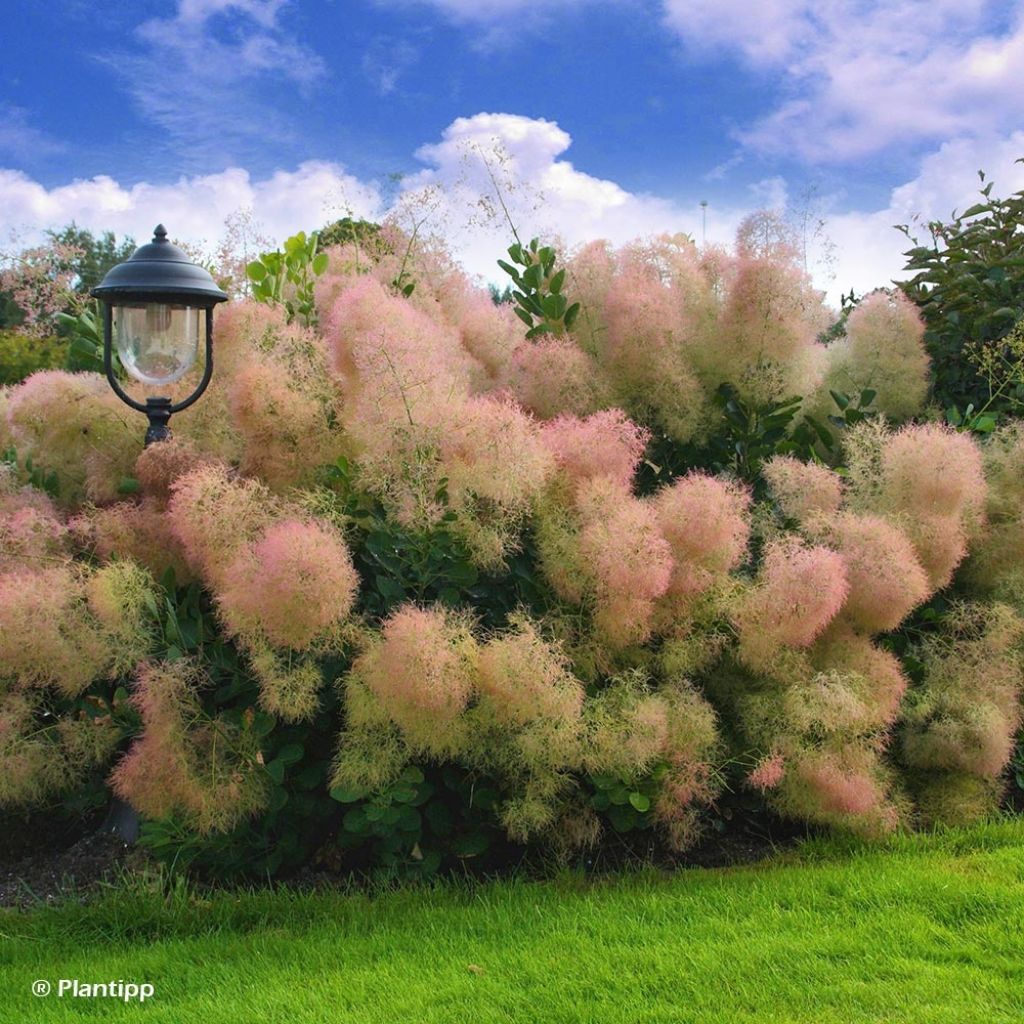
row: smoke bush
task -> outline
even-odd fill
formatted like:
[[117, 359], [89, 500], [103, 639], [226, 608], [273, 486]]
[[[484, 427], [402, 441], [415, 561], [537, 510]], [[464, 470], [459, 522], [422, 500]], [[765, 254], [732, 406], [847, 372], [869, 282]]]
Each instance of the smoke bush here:
[[116, 558], [129, 559], [148, 569], [156, 580], [172, 569], [178, 582], [187, 583], [195, 577], [178, 536], [173, 532], [165, 504], [156, 499], [147, 497], [138, 502], [127, 501], [99, 508], [87, 507], [68, 525], [80, 550], [105, 560]]
[[690, 326], [679, 297], [645, 266], [634, 263], [624, 267], [607, 297], [605, 307], [606, 332], [601, 340], [599, 355], [601, 364], [613, 382], [618, 398], [630, 409], [649, 408], [654, 420], [666, 428], [677, 441], [686, 442], [700, 432], [704, 411], [704, 393], [686, 355]]
[[173, 533], [182, 545], [190, 565], [207, 579], [216, 584], [233, 561], [237, 552], [246, 545], [251, 543], [277, 518], [278, 506], [266, 487], [256, 480], [235, 478], [224, 466], [214, 464], [201, 467], [177, 480], [166, 512]]
[[54, 723], [51, 715], [45, 715], [46, 707], [39, 693], [13, 692], [0, 696], [0, 805], [7, 807], [37, 804], [67, 789], [79, 781], [86, 772], [107, 762], [112, 754], [119, 738], [118, 730], [110, 719], [81, 715]]
[[[298, 327], [283, 308], [238, 301], [217, 312], [215, 376], [205, 398], [173, 421], [178, 440], [141, 449], [141, 424], [96, 375], [44, 371], [0, 396], [0, 803], [29, 803], [74, 785], [113, 756], [136, 722], [114, 710], [116, 689], [132, 674], [143, 729], [113, 772], [114, 788], [149, 819], [172, 818], [199, 834], [229, 830], [261, 812], [262, 842], [277, 819], [316, 835], [299, 814], [336, 738], [332, 784], [378, 812], [411, 771], [465, 771], [494, 793], [492, 822], [518, 841], [592, 842], [601, 828], [597, 775], [638, 795], [631, 807], [678, 848], [693, 841], [726, 759], [742, 758], [750, 790], [781, 815], [876, 836], [907, 820], [964, 820], [993, 806], [1020, 719], [1019, 623], [1003, 600], [1024, 609], [1024, 430], [1008, 424], [985, 445], [933, 422], [892, 429], [880, 416], [844, 426], [841, 454], [764, 414], [763, 404], [807, 395], [803, 413], [823, 412], [828, 390], [876, 390], [875, 407], [896, 420], [920, 411], [928, 368], [917, 314], [904, 298], [878, 292], [861, 301], [830, 348], [818, 343], [824, 308], [775, 223], [764, 217], [742, 226], [734, 253], [666, 235], [620, 247], [597, 241], [570, 255], [561, 289], [580, 314], [563, 333], [526, 337], [511, 307], [494, 305], [434, 244], [390, 230], [332, 250], [315, 290], [319, 327]], [[985, 601], [946, 613], [946, 594], [919, 620], [909, 618], [940, 588], [984, 593]], [[421, 865], [425, 847], [406, 835], [399, 856]]]
[[507, 378], [518, 349], [528, 348], [522, 344], [522, 325], [509, 306], [496, 307], [488, 295], [474, 292], [458, 304], [458, 308], [450, 314], [451, 322], [458, 326], [462, 346], [475, 362], [472, 371], [473, 391], [487, 391]]
[[751, 787], [763, 791], [772, 789], [780, 784], [785, 772], [785, 759], [782, 754], [775, 752], [765, 756], [759, 760], [753, 769], [747, 774], [746, 781]]
[[334, 450], [323, 409], [317, 401], [289, 385], [277, 366], [267, 363], [253, 363], [242, 370], [231, 383], [229, 399], [233, 421], [244, 439], [245, 445], [242, 467], [244, 472], [261, 478], [276, 489], [287, 486], [304, 477], [308, 478], [315, 468], [330, 461]]
[[815, 383], [823, 354], [816, 345], [815, 338], [822, 325], [820, 296], [812, 299], [804, 275], [795, 267], [768, 259], [739, 256], [729, 272], [723, 304], [716, 332], [716, 345], [705, 348], [699, 355], [704, 373], [720, 381], [732, 381], [741, 394], [757, 402], [770, 402], [790, 395], [807, 393]]
[[334, 372], [338, 375], [343, 392], [346, 428], [355, 440], [371, 451], [395, 425], [405, 423], [411, 426], [432, 423], [434, 415], [454, 398], [469, 395], [471, 363], [454, 329], [437, 323], [386, 291], [373, 277], [365, 277], [343, 292], [327, 318], [326, 331]]
[[984, 449], [984, 466], [987, 485], [986, 500], [986, 528], [973, 546], [968, 571], [969, 582], [983, 593], [993, 595], [1012, 604], [1019, 610], [1024, 610], [1024, 425], [1010, 421], [995, 432]]
[[932, 591], [945, 587], [966, 554], [969, 540], [982, 532], [986, 491], [981, 456], [971, 437], [936, 424], [907, 425], [893, 435], [882, 423], [868, 423], [847, 431], [845, 442], [852, 486], [851, 497], [855, 507], [879, 513], [891, 520], [911, 539]]
[[901, 291], [878, 290], [863, 298], [849, 315], [845, 327], [845, 336], [829, 345], [825, 389], [850, 394], [858, 394], [867, 388], [877, 393], [873, 406], [893, 420], [903, 420], [921, 411], [927, 394], [930, 363], [923, 341], [924, 324], [916, 308]]
[[217, 461], [202, 453], [191, 443], [186, 440], [176, 437], [160, 444], [155, 444], [143, 449], [135, 462], [134, 473], [142, 491], [147, 497], [166, 503], [170, 498], [173, 486], [179, 479], [200, 466], [213, 464]]
[[843, 499], [842, 481], [838, 475], [827, 467], [814, 463], [804, 463], [792, 456], [780, 455], [768, 460], [762, 467], [762, 473], [783, 514], [803, 524], [813, 517], [834, 515], [838, 511]]
[[915, 607], [925, 600], [933, 588], [918, 558], [915, 546], [904, 532], [880, 517], [842, 512], [829, 520], [817, 523], [816, 536], [829, 542], [843, 557], [849, 588], [844, 609], [846, 616], [860, 628], [869, 633], [888, 631], [897, 627]]
[[859, 721], [852, 721], [846, 724], [862, 733], [868, 734], [890, 726], [898, 716], [902, 699], [908, 687], [908, 681], [896, 656], [875, 644], [867, 637], [857, 633], [842, 623], [828, 630], [815, 647], [811, 657], [815, 668], [820, 671], [841, 673], [854, 687], [863, 707], [863, 713]]
[[244, 548], [224, 571], [218, 595], [220, 607], [230, 632], [243, 634], [256, 633], [264, 635], [273, 645], [298, 651], [308, 648], [317, 636], [347, 618], [352, 608], [358, 584], [358, 578], [344, 540], [326, 524], [288, 519], [270, 525], [258, 540]]
[[13, 474], [0, 467], [0, 573], [15, 569], [40, 567], [48, 563], [61, 563], [67, 556], [66, 546], [67, 529], [60, 519], [55, 506], [50, 498], [34, 488], [18, 486]]
[[613, 647], [644, 642], [651, 635], [656, 600], [666, 593], [671, 579], [673, 566], [670, 546], [659, 530], [657, 517], [650, 505], [625, 493], [610, 478], [597, 478], [587, 485], [579, 495], [581, 525], [579, 543], [581, 559], [593, 581], [594, 621], [600, 635]]
[[[924, 685], [915, 691], [907, 712], [903, 738], [903, 755], [908, 765], [921, 772], [928, 798], [924, 808], [927, 818], [952, 824], [972, 820], [993, 808], [1001, 790], [998, 783], [1013, 750], [1014, 737], [1021, 724], [1022, 667], [1019, 643], [1024, 631], [1024, 622], [1006, 605], [959, 605], [951, 611], [944, 631], [923, 641], [917, 651], [925, 671]], [[961, 780], [964, 775], [985, 781], [985, 786], [968, 786]], [[945, 799], [943, 789], [949, 790], [950, 800]]]
[[627, 779], [635, 779], [651, 768], [664, 752], [670, 733], [668, 701], [650, 690], [644, 673], [634, 672], [617, 677], [592, 700], [587, 702], [586, 717], [587, 730], [584, 763], [589, 771], [604, 773]]
[[766, 551], [757, 584], [735, 614], [740, 638], [740, 657], [754, 670], [766, 668], [779, 648], [808, 648], [840, 610], [849, 592], [845, 560], [841, 555], [824, 547], [808, 547], [795, 539], [773, 543]]
[[906, 426], [892, 436], [883, 449], [881, 460], [881, 489], [883, 501], [892, 509], [922, 516], [939, 517], [958, 516], [969, 517], [978, 515], [984, 502], [985, 484], [980, 453], [970, 436], [936, 424]]
[[453, 529], [465, 539], [480, 565], [490, 567], [500, 566], [506, 554], [517, 546], [518, 536], [527, 515], [540, 495], [554, 467], [554, 461], [535, 422], [512, 402], [482, 396], [470, 398], [456, 408], [440, 439], [439, 446], [440, 468], [446, 478], [449, 501], [457, 517]]
[[36, 570], [17, 570], [0, 576], [0, 673], [5, 680], [20, 687], [51, 687], [69, 696], [75, 696], [104, 674], [110, 662], [110, 653], [105, 647], [104, 638], [90, 615], [86, 599], [84, 574], [70, 565]]
[[580, 717], [584, 695], [582, 685], [571, 673], [565, 655], [541, 637], [535, 624], [526, 619], [518, 619], [516, 630], [494, 638], [481, 648], [479, 658], [479, 689], [489, 700], [498, 719], [514, 726], [522, 726], [541, 718], [573, 721]]
[[200, 834], [226, 830], [263, 809], [267, 800], [266, 776], [259, 764], [259, 740], [251, 730], [205, 714], [199, 703], [199, 693], [209, 684], [195, 664], [183, 660], [146, 665], [139, 674], [132, 699], [143, 719], [143, 732], [110, 776], [115, 791], [145, 815], [156, 818], [180, 813]]
[[87, 498], [99, 502], [115, 500], [121, 480], [128, 475], [141, 448], [141, 433], [129, 411], [112, 392], [106, 380], [98, 374], [75, 374], [54, 370], [36, 372], [11, 391], [7, 409], [7, 419], [14, 446], [22, 457], [31, 456], [35, 462], [56, 474], [60, 484], [60, 502], [73, 507]]
[[568, 415], [561, 416], [544, 425], [542, 437], [552, 453], [558, 470], [572, 488], [578, 489], [590, 481], [605, 476], [620, 487], [629, 488], [650, 434], [632, 422], [619, 409], [595, 413], [583, 419]]
[[558, 337], [541, 338], [534, 344], [521, 344], [515, 349], [512, 359], [510, 388], [521, 406], [541, 419], [551, 420], [567, 413], [575, 417], [585, 417], [610, 403], [610, 387], [595, 359], [571, 340]]
[[673, 561], [672, 574], [667, 593], [673, 600], [673, 615], [678, 616], [694, 598], [708, 590], [740, 565], [746, 556], [750, 528], [748, 522], [749, 492], [734, 483], [701, 473], [692, 473], [657, 491], [652, 500], [659, 527], [671, 550]]
[[870, 835], [892, 831], [899, 822], [898, 809], [887, 800], [887, 781], [873, 751], [849, 744], [840, 750], [810, 750], [796, 754], [777, 789], [772, 792], [772, 800], [779, 808], [792, 815]]
[[477, 644], [466, 622], [453, 614], [437, 607], [427, 609], [405, 604], [385, 620], [379, 640], [360, 656], [353, 667], [352, 676], [375, 696], [410, 746], [439, 754], [458, 745], [459, 719], [474, 691], [475, 667], [478, 656]]

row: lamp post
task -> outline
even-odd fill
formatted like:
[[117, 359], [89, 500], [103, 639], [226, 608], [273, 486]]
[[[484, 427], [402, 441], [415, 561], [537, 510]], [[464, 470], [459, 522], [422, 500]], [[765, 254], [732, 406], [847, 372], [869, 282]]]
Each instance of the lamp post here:
[[[144, 444], [170, 439], [169, 417], [189, 407], [204, 393], [213, 372], [212, 326], [214, 305], [227, 299], [206, 270], [190, 261], [182, 250], [168, 241], [164, 225], [157, 225], [152, 242], [139, 247], [128, 260], [113, 267], [90, 293], [104, 303], [104, 368], [112, 389], [125, 404], [147, 415], [149, 422]], [[147, 397], [144, 403], [135, 400], [122, 389], [113, 370], [113, 348], [115, 344], [124, 370], [144, 385], [162, 387], [181, 379], [194, 365], [199, 356], [200, 338], [205, 325], [205, 365], [201, 381], [188, 397], [174, 404], [169, 397]]]

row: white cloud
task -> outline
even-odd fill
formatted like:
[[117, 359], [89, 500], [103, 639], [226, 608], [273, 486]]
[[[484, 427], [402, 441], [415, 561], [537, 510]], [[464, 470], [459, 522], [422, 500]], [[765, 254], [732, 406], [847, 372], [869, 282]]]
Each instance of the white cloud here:
[[[516, 16], [540, 13], [540, 7], [546, 8], [545, 14], [554, 14], [558, 7], [581, 7], [596, 0], [551, 0], [543, 5], [539, 5], [533, 0], [399, 0], [400, 4], [407, 6], [424, 6], [433, 7], [445, 16], [456, 22], [480, 25], [504, 21]], [[377, 0], [379, 5], [394, 6], [394, 0]]]
[[858, 293], [906, 276], [902, 269], [905, 263], [904, 253], [912, 243], [892, 226], [907, 223], [923, 243], [929, 240], [926, 225], [929, 220], [948, 221], [955, 209], [961, 212], [980, 199], [978, 192], [982, 185], [977, 172], [984, 169], [987, 181], [994, 181], [994, 195], [1005, 196], [1024, 188], [1024, 165], [1014, 162], [1024, 151], [1024, 130], [1008, 136], [951, 140], [925, 158], [916, 177], [892, 189], [888, 206], [878, 211], [834, 213], [828, 218], [827, 231], [837, 246], [836, 289], [841, 292], [853, 288]]
[[381, 95], [386, 96], [395, 93], [399, 86], [400, 78], [418, 61], [420, 53], [417, 47], [405, 40], [389, 36], [379, 36], [372, 41], [362, 58], [362, 71]]
[[166, 185], [142, 182], [127, 188], [106, 175], [47, 189], [20, 171], [0, 170], [0, 222], [17, 231], [23, 245], [40, 240], [46, 228], [60, 228], [73, 220], [81, 227], [135, 237], [140, 242], [147, 240], [158, 220], [165, 224], [173, 238], [211, 247], [222, 235], [226, 216], [249, 207], [267, 235], [279, 242], [300, 229], [311, 230], [350, 211], [353, 216], [372, 218], [380, 215], [380, 198], [374, 187], [358, 181], [337, 164], [309, 160], [293, 171], [277, 171], [267, 179], [253, 180], [245, 169], [231, 168], [217, 174], [182, 178]]
[[405, 196], [438, 194], [433, 223], [444, 226], [446, 236], [457, 241], [459, 253], [467, 269], [493, 279], [500, 274], [494, 264], [513, 239], [488, 172], [488, 165], [519, 234], [525, 241], [534, 235], [561, 239], [567, 246], [602, 237], [619, 244], [638, 236], [664, 231], [697, 231], [701, 219], [696, 201], [689, 210], [661, 197], [628, 192], [615, 182], [587, 174], [562, 157], [571, 144], [571, 137], [556, 122], [503, 113], [482, 113], [454, 121], [443, 133], [441, 141], [421, 147], [415, 155], [430, 166], [405, 182]]
[[752, 4], [748, 0], [663, 0], [663, 22], [694, 51], [737, 50], [754, 66], [771, 66], [785, 61], [797, 48], [811, 40], [815, 34], [812, 12], [816, 6], [804, 0], [763, 0]]
[[531, 33], [534, 41], [540, 33], [557, 25], [559, 17], [567, 12], [597, 5], [644, 8], [651, 0], [530, 0], [374, 0], [377, 6], [389, 11], [412, 12], [426, 8], [433, 10], [455, 25], [467, 31], [466, 41], [470, 47], [479, 53], [506, 52], [518, 47], [522, 42], [524, 33]]

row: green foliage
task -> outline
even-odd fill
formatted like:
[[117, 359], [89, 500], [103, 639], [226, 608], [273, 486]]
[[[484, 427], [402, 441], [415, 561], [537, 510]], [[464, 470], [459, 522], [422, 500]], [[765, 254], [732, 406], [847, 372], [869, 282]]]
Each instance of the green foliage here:
[[800, 417], [802, 398], [798, 396], [760, 405], [745, 401], [730, 384], [722, 384], [714, 397], [715, 406], [723, 413], [722, 429], [711, 438], [708, 448], [714, 468], [729, 469], [740, 479], [753, 483], [759, 481], [761, 465], [776, 454], [791, 454], [812, 460], [816, 446], [820, 443], [830, 448], [832, 443], [831, 433], [814, 419]]
[[[422, 877], [484, 852], [501, 833], [493, 814], [497, 791], [453, 765], [428, 769], [427, 781], [419, 769], [409, 769], [396, 784], [376, 794], [324, 792], [336, 737], [339, 700], [331, 687], [322, 689], [320, 707], [312, 722], [286, 726], [259, 709], [257, 684], [234, 644], [223, 636], [209, 595], [196, 583], [181, 587], [170, 572], [163, 579], [164, 597], [152, 611], [159, 624], [158, 658], [198, 657], [217, 685], [202, 694], [203, 712], [258, 731], [271, 793], [267, 811], [228, 832], [202, 835], [179, 817], [144, 822], [141, 841], [162, 863], [216, 877], [280, 874], [307, 863], [339, 817], [338, 801], [354, 804], [338, 829], [336, 850], [347, 854], [342, 864], [368, 871]], [[360, 595], [362, 610], [378, 620], [406, 601], [471, 606], [484, 624], [498, 626], [520, 605], [544, 600], [527, 555], [514, 559], [506, 575], [486, 578], [471, 564], [466, 546], [442, 524], [432, 531], [415, 531], [388, 520], [378, 502], [353, 490], [354, 468], [343, 458], [322, 472], [322, 483], [333, 491], [338, 511], [355, 524], [348, 540], [363, 582]], [[339, 661], [322, 665], [326, 678], [340, 677], [346, 664]]]
[[[216, 684], [202, 693], [203, 711], [258, 736], [270, 796], [265, 812], [227, 832], [200, 835], [191, 824], [175, 816], [143, 823], [140, 842], [160, 861], [177, 870], [192, 868], [213, 877], [273, 876], [308, 862], [318, 842], [329, 828], [336, 811], [325, 793], [327, 771], [334, 748], [338, 702], [332, 691], [326, 689], [314, 720], [300, 725], [285, 725], [259, 708], [257, 684], [235, 645], [222, 634], [209, 595], [196, 584], [178, 586], [171, 570], [163, 577], [163, 601], [150, 609], [159, 624], [160, 638], [154, 656], [172, 661], [186, 656], [198, 658]], [[324, 672], [338, 673], [342, 666], [327, 664]]]
[[326, 253], [318, 252], [319, 235], [314, 231], [309, 237], [302, 231], [284, 241], [284, 249], [266, 253], [247, 265], [246, 274], [252, 285], [252, 298], [269, 305], [284, 305], [289, 321], [297, 321], [308, 327], [316, 324], [316, 310], [314, 300], [314, 287], [316, 278], [323, 274], [329, 264]]
[[[439, 602], [449, 607], [471, 606], [485, 625], [500, 625], [519, 604], [536, 607], [545, 601], [545, 591], [534, 570], [534, 561], [524, 552], [511, 556], [507, 572], [496, 576], [482, 573], [473, 564], [468, 546], [450, 528], [456, 514], [446, 511], [435, 529], [414, 529], [387, 517], [381, 502], [355, 489], [356, 469], [344, 456], [322, 470], [321, 481], [335, 493], [339, 512], [355, 524], [348, 541], [364, 584], [360, 598], [365, 613], [380, 620], [408, 600], [420, 604]], [[434, 499], [447, 505], [446, 481], [442, 480]]]
[[318, 714], [313, 723], [300, 726], [282, 726], [271, 716], [257, 710], [243, 669], [221, 688], [212, 702], [217, 711], [227, 707], [226, 717], [259, 734], [270, 794], [267, 807], [258, 817], [229, 831], [199, 835], [192, 824], [175, 817], [142, 823], [140, 842], [158, 861], [177, 871], [193, 870], [212, 878], [271, 877], [294, 870], [309, 862], [317, 846], [328, 833], [337, 815], [335, 806], [325, 797], [326, 773], [332, 750], [335, 704]]
[[714, 404], [721, 414], [715, 429], [700, 445], [680, 445], [667, 436], [657, 436], [648, 449], [647, 457], [638, 474], [638, 487], [644, 494], [695, 467], [715, 473], [727, 472], [752, 486], [756, 497], [763, 497], [765, 484], [761, 477], [761, 466], [776, 455], [792, 455], [805, 461], [837, 461], [839, 454], [838, 433], [874, 414], [872, 407], [876, 394], [872, 389], [865, 389], [854, 398], [842, 392], [832, 391], [831, 396], [837, 411], [824, 422], [803, 412], [803, 397], [797, 396], [761, 404], [745, 400], [731, 384], [722, 384], [714, 395]]
[[384, 244], [380, 236], [381, 227], [377, 223], [345, 217], [328, 224], [317, 232], [320, 248], [325, 249], [332, 246], [355, 244], [363, 246], [370, 245], [371, 251]]
[[857, 307], [864, 296], [856, 297], [852, 288], [849, 293], [840, 294], [840, 311], [839, 315], [829, 328], [821, 333], [817, 338], [818, 342], [826, 345], [846, 335], [846, 324], [850, 315]]
[[1012, 388], [993, 396], [976, 362], [970, 358], [970, 346], [990, 346], [1000, 342], [1024, 313], [1024, 233], [1019, 229], [1024, 215], [1024, 190], [1002, 199], [991, 197], [992, 181], [980, 190], [982, 200], [947, 222], [929, 222], [930, 244], [922, 245], [905, 224], [897, 226], [914, 244], [906, 253], [906, 269], [916, 274], [899, 286], [919, 307], [926, 324], [925, 343], [933, 363], [935, 397], [945, 409], [963, 410], [969, 405], [998, 412], [1020, 409], [1024, 401], [1024, 381], [1016, 381]]
[[20, 457], [15, 449], [11, 448], [0, 453], [0, 464], [5, 464], [13, 468], [17, 477], [22, 481], [42, 491], [55, 498], [59, 496], [60, 489], [59, 480], [56, 472], [37, 465], [31, 456]]
[[997, 428], [997, 414], [983, 410], [977, 411], [973, 403], [969, 403], [962, 413], [955, 405], [946, 410], [946, 420], [947, 424], [956, 428], [958, 432], [974, 433], [982, 436], [990, 434]]
[[68, 345], [64, 339], [57, 337], [45, 337], [39, 338], [9, 330], [0, 330], [0, 386], [16, 384], [30, 375], [40, 370], [63, 368], [68, 358]]
[[445, 867], [483, 855], [494, 843], [504, 843], [503, 834], [494, 812], [500, 791], [486, 779], [451, 765], [440, 767], [407, 767], [395, 782], [383, 790], [372, 794], [350, 788], [334, 788], [330, 796], [347, 806], [336, 837], [338, 848], [348, 854], [357, 852], [378, 877], [426, 878]]
[[59, 231], [47, 231], [51, 243], [76, 248], [80, 253], [71, 263], [70, 269], [74, 272], [76, 280], [75, 289], [81, 294], [88, 294], [91, 288], [97, 285], [112, 267], [128, 259], [138, 246], [133, 238], [126, 236], [118, 243], [113, 232], [105, 231], [97, 238], [90, 230], [80, 228], [73, 222]]
[[667, 765], [663, 763], [658, 765], [646, 776], [640, 779], [623, 779], [611, 774], [597, 774], [589, 776], [586, 781], [593, 790], [589, 798], [590, 806], [602, 816], [616, 832], [624, 833], [651, 829], [654, 824], [653, 807], [662, 781], [667, 771]]
[[511, 297], [517, 304], [515, 312], [528, 328], [525, 338], [532, 339], [546, 333], [561, 335], [573, 325], [580, 309], [579, 302], [570, 305], [562, 290], [565, 280], [565, 268], [555, 271], [556, 253], [552, 247], [539, 247], [539, 239], [533, 238], [527, 247], [517, 241], [507, 251], [515, 266], [498, 259], [498, 266], [510, 276], [515, 287]]
[[[104, 344], [102, 316], [98, 302], [93, 301], [75, 314], [59, 313], [56, 318], [61, 331], [69, 340], [66, 368], [73, 371], [87, 371], [104, 373]], [[115, 349], [112, 353], [115, 372], [120, 372], [120, 361]]]
[[489, 283], [488, 288], [493, 304], [498, 305], [511, 304], [515, 302], [513, 289], [511, 285], [507, 285], [504, 289], [500, 289], [492, 283]]

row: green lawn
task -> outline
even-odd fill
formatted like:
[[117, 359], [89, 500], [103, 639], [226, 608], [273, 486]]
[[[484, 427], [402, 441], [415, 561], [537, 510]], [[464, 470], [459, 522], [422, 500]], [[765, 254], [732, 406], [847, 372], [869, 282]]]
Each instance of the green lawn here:
[[[682, 871], [670, 877], [649, 873], [593, 882], [569, 876], [544, 884], [517, 882], [401, 890], [377, 895], [222, 894], [208, 900], [116, 891], [95, 903], [0, 914], [0, 1020], [5, 1024], [77, 1020], [166, 1022], [170, 1024], [405, 1022], [601, 1022], [814, 1022], [899, 1021], [956, 1024], [1024, 1021], [1024, 823], [1018, 819], [963, 831], [895, 840], [884, 849], [820, 844], [755, 868]], [[156, 994], [142, 1006], [112, 1000], [32, 996], [33, 980], [118, 981], [151, 982]]]

